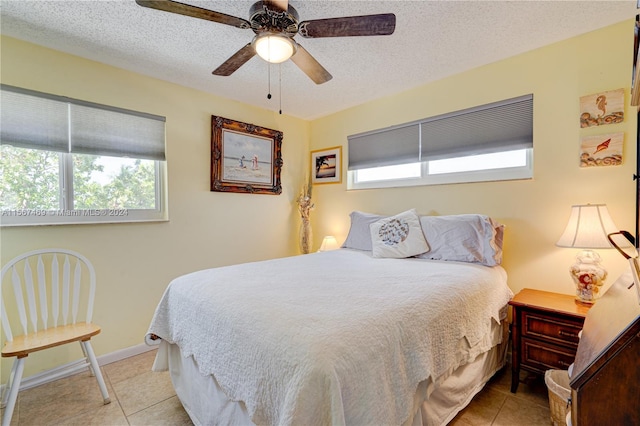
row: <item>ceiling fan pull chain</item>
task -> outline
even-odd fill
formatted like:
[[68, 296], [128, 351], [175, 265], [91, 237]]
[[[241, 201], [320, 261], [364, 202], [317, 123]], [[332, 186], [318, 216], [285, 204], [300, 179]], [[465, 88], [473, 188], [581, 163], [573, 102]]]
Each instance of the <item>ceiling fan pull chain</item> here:
[[281, 116], [282, 112], [282, 73], [281, 64], [279, 64], [279, 103], [280, 101], [279, 109], [279, 113]]
[[270, 100], [272, 96], [271, 93], [271, 85], [270, 87], [271, 79], [270, 74], [271, 64], [269, 63], [267, 63], [268, 69], [268, 92], [267, 99], [269, 99]]

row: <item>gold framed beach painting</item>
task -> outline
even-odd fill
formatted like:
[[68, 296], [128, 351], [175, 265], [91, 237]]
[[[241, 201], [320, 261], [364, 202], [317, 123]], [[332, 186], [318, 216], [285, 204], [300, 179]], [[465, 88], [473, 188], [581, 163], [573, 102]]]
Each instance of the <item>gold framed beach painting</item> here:
[[315, 184], [341, 183], [342, 173], [342, 147], [337, 145], [337, 147], [327, 148], [320, 150], [311, 151], [311, 160], [310, 167], [312, 171], [312, 183]]
[[584, 137], [581, 140], [580, 167], [593, 167], [621, 165], [622, 163], [624, 132]]
[[279, 131], [212, 115], [211, 158], [211, 191], [266, 194], [280, 194], [282, 189], [280, 179], [282, 163], [281, 149], [283, 134]]

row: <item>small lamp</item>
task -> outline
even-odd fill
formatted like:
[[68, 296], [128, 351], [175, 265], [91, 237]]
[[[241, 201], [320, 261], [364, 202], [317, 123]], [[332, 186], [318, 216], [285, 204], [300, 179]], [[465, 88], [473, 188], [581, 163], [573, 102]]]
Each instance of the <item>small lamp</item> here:
[[555, 245], [561, 247], [580, 248], [585, 249], [576, 256], [576, 263], [571, 266], [570, 274], [576, 286], [576, 300], [581, 303], [588, 304], [593, 304], [600, 295], [601, 288], [607, 276], [607, 270], [600, 265], [601, 259], [599, 255], [591, 249], [600, 248], [613, 248], [608, 240], [607, 234], [618, 231], [605, 204], [590, 205], [576, 205], [572, 206], [571, 214], [564, 232]]
[[339, 248], [339, 244], [334, 236], [325, 236], [321, 245], [321, 246], [318, 251], [321, 252], [327, 251], [334, 250]]
[[272, 63], [280, 63], [287, 60], [296, 53], [297, 47], [296, 43], [292, 38], [282, 34], [272, 33], [263, 33], [256, 36], [253, 41], [253, 46], [257, 54], [266, 61]]

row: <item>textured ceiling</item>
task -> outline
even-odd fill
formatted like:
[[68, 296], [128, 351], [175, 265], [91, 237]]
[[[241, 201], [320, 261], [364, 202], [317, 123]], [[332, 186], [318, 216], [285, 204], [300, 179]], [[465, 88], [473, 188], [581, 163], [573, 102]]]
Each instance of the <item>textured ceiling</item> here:
[[[295, 37], [333, 76], [333, 80], [317, 86], [290, 61], [271, 67], [271, 101], [266, 96], [269, 89], [268, 64], [256, 56], [229, 77], [214, 76], [210, 72], [253, 38], [253, 31], [141, 7], [132, 0], [108, 1], [62, 1], [0, 0], [1, 33], [44, 46], [275, 111], [279, 109], [279, 76], [281, 72], [283, 113], [306, 119], [312, 119], [378, 98], [405, 90], [552, 43], [632, 18], [637, 14], [636, 0], [614, 1], [373, 1], [330, 1], [290, 0], [302, 20], [392, 12], [397, 16], [396, 32], [390, 36], [306, 39], [299, 36]], [[182, 2], [247, 19], [252, 1], [201, 1], [183, 0]]]

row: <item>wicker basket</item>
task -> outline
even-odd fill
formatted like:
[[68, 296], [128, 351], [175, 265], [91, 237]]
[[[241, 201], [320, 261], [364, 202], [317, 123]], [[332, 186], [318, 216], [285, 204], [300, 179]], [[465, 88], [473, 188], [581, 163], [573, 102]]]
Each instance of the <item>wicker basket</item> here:
[[568, 401], [571, 395], [571, 391], [569, 383], [569, 378], [567, 370], [547, 370], [545, 373], [545, 380], [548, 390], [551, 417], [551, 421], [554, 426], [566, 426], [566, 419], [567, 413], [570, 408]]

